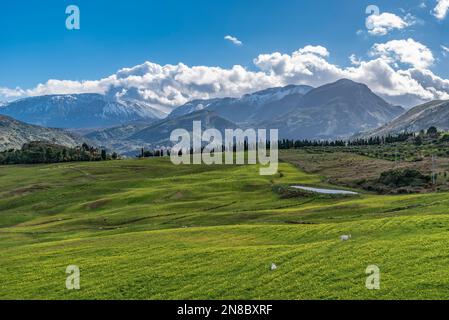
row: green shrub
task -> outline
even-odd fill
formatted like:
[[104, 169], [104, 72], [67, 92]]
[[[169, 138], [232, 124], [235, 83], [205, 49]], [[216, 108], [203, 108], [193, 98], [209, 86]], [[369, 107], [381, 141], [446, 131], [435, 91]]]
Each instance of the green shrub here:
[[431, 180], [430, 176], [423, 175], [422, 173], [416, 170], [412, 169], [406, 169], [404, 170], [394, 170], [383, 172], [379, 178], [377, 182], [384, 185], [391, 187], [397, 188], [406, 187], [421, 187], [427, 185]]

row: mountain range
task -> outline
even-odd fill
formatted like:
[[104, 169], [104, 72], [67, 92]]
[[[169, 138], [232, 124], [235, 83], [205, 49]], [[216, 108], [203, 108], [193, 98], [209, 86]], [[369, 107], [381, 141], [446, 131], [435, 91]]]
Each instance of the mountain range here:
[[69, 95], [50, 95], [26, 98], [19, 100], [0, 106], [0, 114], [6, 115], [14, 118], [20, 121], [41, 126], [69, 129], [96, 128], [115, 126], [139, 120], [148, 120], [161, 119], [167, 116], [165, 113], [151, 106], [146, 102], [138, 100], [120, 100], [103, 95], [97, 94], [73, 94]]
[[316, 88], [305, 86], [289, 86], [282, 88], [274, 88], [258, 92], [235, 99], [231, 98], [193, 101], [174, 110], [169, 118], [182, 120], [182, 116], [198, 110], [209, 110], [243, 128], [249, 127], [278, 129], [281, 138], [325, 139], [348, 138], [356, 133], [372, 130], [387, 123], [401, 114], [405, 111], [402, 107], [391, 105], [375, 94], [365, 85], [343, 79], [336, 82]]
[[[278, 129], [281, 138], [309, 139], [325, 139], [348, 138], [356, 133], [372, 130], [390, 121], [405, 111], [402, 107], [391, 105], [375, 94], [365, 85], [344, 79], [318, 88], [291, 85], [286, 87], [273, 88], [246, 95], [240, 98], [229, 98], [205, 100], [195, 100], [177, 108], [165, 119], [145, 126], [141, 124], [115, 128], [109, 128], [87, 134], [88, 138], [105, 147], [119, 147], [120, 151], [129, 152], [139, 146], [149, 147], [159, 145], [171, 145], [168, 140], [172, 129], [181, 128], [191, 130], [193, 120], [206, 122], [205, 128], [216, 128], [221, 131], [226, 126], [230, 128], [257, 128]], [[126, 146], [133, 146], [128, 151]]]
[[[25, 122], [38, 125], [70, 129], [75, 132], [83, 133], [84, 137], [98, 145], [125, 154], [134, 154], [143, 147], [170, 146], [169, 139], [172, 130], [182, 128], [191, 131], [193, 121], [202, 121], [203, 129], [214, 128], [219, 130], [239, 128], [254, 128], [279, 129], [279, 138], [300, 139], [346, 139], [358, 135], [382, 135], [406, 130], [417, 131], [434, 125], [442, 129], [449, 129], [449, 101], [437, 101], [416, 107], [408, 111], [399, 106], [391, 105], [370, 90], [366, 85], [343, 79], [317, 88], [300, 85], [272, 88], [235, 98], [222, 98], [206, 100], [195, 100], [177, 108], [168, 115], [144, 101], [134, 100], [119, 100], [97, 94], [59, 95], [35, 97], [19, 100], [0, 107], [0, 114], [4, 114]], [[70, 134], [59, 129], [58, 133]]]
[[[269, 120], [262, 123], [262, 127], [278, 128], [280, 137], [295, 139], [301, 138], [306, 139], [348, 139], [355, 133], [371, 130], [387, 123], [401, 114], [405, 111], [402, 107], [391, 105], [371, 91], [366, 85], [344, 79], [336, 82], [319, 87], [310, 91], [300, 99], [289, 100], [286, 112], [281, 113]], [[288, 96], [279, 102], [281, 103], [292, 97]]]

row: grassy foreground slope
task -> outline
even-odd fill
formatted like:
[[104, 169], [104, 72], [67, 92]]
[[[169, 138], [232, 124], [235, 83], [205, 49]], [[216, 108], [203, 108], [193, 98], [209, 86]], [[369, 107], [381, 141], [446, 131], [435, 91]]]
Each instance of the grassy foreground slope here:
[[[260, 177], [257, 166], [173, 166], [168, 159], [153, 159], [92, 163], [0, 167], [0, 298], [63, 299], [105, 299], [109, 298], [142, 299], [325, 299], [449, 298], [449, 198], [447, 193], [414, 195], [384, 196], [365, 194], [353, 197], [328, 197], [299, 194], [279, 194], [278, 187], [295, 184], [326, 186], [319, 176], [302, 173], [288, 163], [280, 164], [280, 174], [274, 177]], [[365, 267], [375, 264], [381, 268], [381, 291], [370, 291], [365, 288]], [[65, 267], [77, 264], [81, 270], [81, 291], [65, 290]], [[352, 234], [353, 241], [341, 242], [338, 237], [343, 234]], [[270, 263], [277, 263], [277, 271], [269, 271]]]

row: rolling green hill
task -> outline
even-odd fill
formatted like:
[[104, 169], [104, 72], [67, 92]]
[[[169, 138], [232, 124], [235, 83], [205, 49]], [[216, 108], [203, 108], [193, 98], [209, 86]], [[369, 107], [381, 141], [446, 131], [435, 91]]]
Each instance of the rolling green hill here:
[[[352, 197], [325, 196], [302, 193], [285, 192], [285, 187], [296, 184], [327, 187], [324, 177], [303, 173], [289, 163], [281, 163], [279, 176], [271, 177], [259, 176], [258, 166], [173, 166], [167, 158], [158, 159], [23, 166], [0, 166], [0, 298], [7, 299], [324, 299], [391, 299], [430, 298], [447, 299], [449, 295], [449, 255], [446, 249], [449, 245], [449, 198], [447, 193], [438, 193], [386, 196], [365, 193]], [[65, 270], [68, 265], [79, 265], [81, 272], [81, 290], [70, 291], [65, 289]], [[371, 291], [365, 288], [367, 265], [378, 265], [381, 271], [381, 291]], [[351, 233], [352, 241], [341, 242], [339, 236]], [[274, 272], [269, 269], [272, 262], [279, 267]]]

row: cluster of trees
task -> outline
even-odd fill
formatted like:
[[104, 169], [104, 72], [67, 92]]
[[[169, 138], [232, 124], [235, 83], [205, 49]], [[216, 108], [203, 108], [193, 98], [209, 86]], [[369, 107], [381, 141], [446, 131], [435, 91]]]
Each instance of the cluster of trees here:
[[399, 187], [409, 187], [407, 186], [416, 187], [421, 187], [429, 183], [432, 177], [424, 175], [418, 171], [413, 169], [406, 169], [404, 170], [395, 170], [384, 172], [381, 175], [378, 180], [379, 183], [392, 187], [398, 188]]
[[357, 139], [348, 141], [347, 144], [349, 146], [359, 146], [380, 145], [389, 144], [407, 141], [415, 136], [413, 133], [409, 133], [405, 132], [407, 133], [401, 133], [397, 135], [390, 135], [383, 137], [373, 137], [366, 139]]
[[117, 159], [118, 155], [115, 153], [111, 154], [107, 154], [106, 150], [97, 148], [90, 146], [85, 143], [81, 147], [71, 148], [50, 143], [37, 141], [24, 144], [20, 150], [16, 150], [12, 149], [4, 152], [0, 152], [0, 164], [28, 164], [51, 163], [82, 161], [101, 161]]
[[423, 188], [430, 186], [431, 180], [431, 176], [423, 174], [417, 170], [413, 169], [397, 169], [393, 170], [382, 172], [379, 178], [371, 180], [363, 179], [357, 182], [358, 186], [369, 191], [374, 191], [383, 194], [406, 194], [419, 192]]
[[435, 126], [431, 126], [425, 133], [423, 129], [420, 133], [421, 136], [425, 136], [425, 135], [432, 138], [438, 138], [440, 134], [438, 130]]

